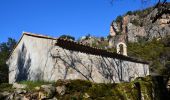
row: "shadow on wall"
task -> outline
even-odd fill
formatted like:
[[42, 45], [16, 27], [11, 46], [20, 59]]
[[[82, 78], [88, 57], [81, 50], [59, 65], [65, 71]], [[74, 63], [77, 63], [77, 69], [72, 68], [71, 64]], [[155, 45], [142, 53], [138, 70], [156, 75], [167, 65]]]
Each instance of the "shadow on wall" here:
[[[92, 75], [92, 66], [89, 65], [85, 66], [84, 64], [80, 59], [79, 55], [75, 55], [71, 50], [71, 56], [70, 54], [65, 51], [67, 50], [62, 50], [64, 51], [64, 55], [62, 56], [55, 56], [57, 57], [53, 56], [53, 59], [56, 59], [56, 61], [59, 60], [61, 60], [66, 68], [65, 70], [64, 77], [65, 80], [68, 75], [68, 71], [71, 67], [73, 69], [81, 75], [86, 79], [89, 80], [94, 81], [92, 78], [91, 73]], [[86, 73], [82, 72], [82, 70], [77, 67], [77, 65], [81, 65], [84, 69], [85, 70], [87, 70]], [[91, 63], [93, 63], [92, 61]]]
[[[119, 79], [119, 81], [122, 81], [123, 80], [122, 73], [122, 69], [123, 71], [121, 64], [123, 62], [119, 61], [111, 61], [107, 58], [99, 57], [97, 62], [95, 62], [92, 58], [88, 56], [88, 59], [89, 63], [86, 63], [82, 61], [80, 56], [78, 55], [76, 54], [78, 53], [72, 53], [74, 52], [69, 53], [65, 50], [63, 50], [64, 54], [63, 56], [57, 56], [58, 60], [61, 60], [63, 62], [64, 66], [66, 66], [64, 78], [65, 80], [66, 78], [67, 77], [69, 68], [71, 68], [78, 72], [81, 75], [86, 79], [91, 81], [95, 81], [94, 80], [92, 76], [93, 71], [93, 67], [97, 67], [99, 69], [98, 72], [111, 83], [114, 83], [115, 82], [115, 78]], [[82, 68], [81, 68], [77, 66], [82, 66]], [[114, 62], [116, 63], [116, 65], [113, 63]], [[55, 58], [54, 56], [53, 58]]]
[[21, 81], [29, 79], [28, 78], [29, 73], [29, 69], [31, 65], [31, 59], [29, 53], [27, 56], [27, 50], [24, 44], [23, 44], [21, 49], [18, 53], [18, 57], [17, 62], [18, 73], [16, 75], [16, 81]]
[[[63, 49], [62, 55], [60, 52], [57, 56], [53, 56], [53, 59], [56, 59], [56, 63], [58, 61], [62, 61], [65, 68], [64, 79], [67, 79], [67, 77], [69, 74], [68, 70], [70, 69], [70, 68], [75, 70], [75, 71], [81, 75], [86, 79], [92, 81], [94, 81], [94, 76], [92, 75], [94, 67], [97, 67], [98, 70], [97, 70], [103, 77], [103, 78], [107, 79], [108, 82], [113, 83], [118, 81], [121, 82], [128, 82], [132, 80], [133, 80], [134, 76], [140, 76], [140, 74], [138, 71], [138, 69], [133, 69], [135, 68], [131, 67], [131, 64], [124, 63], [122, 60], [108, 58], [102, 57], [98, 57], [94, 59], [89, 56], [87, 58], [83, 58], [78, 54], [71, 51], [68, 52], [67, 50]], [[144, 74], [147, 74], [147, 70], [148, 69], [144, 68]], [[84, 60], [82, 59], [86, 59], [86, 61]]]

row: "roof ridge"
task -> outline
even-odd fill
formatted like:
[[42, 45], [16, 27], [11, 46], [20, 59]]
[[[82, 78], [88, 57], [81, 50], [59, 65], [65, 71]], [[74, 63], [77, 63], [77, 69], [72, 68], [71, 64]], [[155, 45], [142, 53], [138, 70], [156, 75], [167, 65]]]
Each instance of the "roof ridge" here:
[[58, 39], [50, 36], [49, 36], [36, 33], [27, 32], [23, 32], [23, 35], [25, 35], [37, 37], [50, 39]]

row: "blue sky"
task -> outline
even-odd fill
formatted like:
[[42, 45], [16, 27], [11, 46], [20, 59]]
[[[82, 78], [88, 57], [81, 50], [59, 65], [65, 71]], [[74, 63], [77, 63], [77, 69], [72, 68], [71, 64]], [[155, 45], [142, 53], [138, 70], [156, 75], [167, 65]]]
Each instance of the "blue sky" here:
[[17, 40], [18, 40], [22, 34], [23, 31], [35, 33], [38, 33], [55, 37], [57, 37], [63, 34], [65, 34], [73, 36], [77, 38], [78, 38], [85, 35], [90, 34], [93, 36], [106, 36], [110, 33], [109, 32], [110, 23], [119, 15], [125, 14], [127, 11], [134, 10], [142, 9], [147, 6], [153, 5], [154, 0], [150, 2], [148, 2], [148, 4], [143, 5], [140, 0], [118, 0], [113, 2], [113, 5], [111, 5], [109, 0], [0, 0], [0, 42], [2, 42], [7, 41], [7, 37], [11, 37]]

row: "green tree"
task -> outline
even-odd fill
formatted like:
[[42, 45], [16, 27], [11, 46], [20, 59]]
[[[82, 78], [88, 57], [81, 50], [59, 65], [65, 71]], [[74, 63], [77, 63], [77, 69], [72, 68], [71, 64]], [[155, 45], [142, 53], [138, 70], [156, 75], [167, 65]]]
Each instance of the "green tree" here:
[[116, 22], [120, 22], [124, 19], [123, 18], [122, 16], [118, 16], [116, 19]]
[[61, 35], [59, 38], [67, 39], [75, 41], [74, 40], [76, 39], [72, 36], [68, 35]]
[[85, 36], [87, 40], [88, 39], [91, 37], [91, 34], [88, 34]]
[[8, 66], [6, 65], [6, 61], [8, 58], [10, 54], [10, 53], [16, 44], [16, 40], [11, 38], [10, 39], [9, 37], [7, 42], [0, 43], [0, 82], [8, 82]]
[[132, 11], [129, 11], [125, 14], [130, 15], [134, 14], [133, 13]]

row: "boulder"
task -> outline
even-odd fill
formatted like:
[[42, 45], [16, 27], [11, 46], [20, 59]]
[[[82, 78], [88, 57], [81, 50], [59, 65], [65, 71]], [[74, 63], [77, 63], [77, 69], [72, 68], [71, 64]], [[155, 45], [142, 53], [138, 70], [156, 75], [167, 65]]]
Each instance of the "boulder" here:
[[[54, 86], [51, 84], [47, 84], [49, 85], [43, 85], [40, 87], [40, 91], [43, 93], [40, 93], [42, 97], [43, 96], [43, 98], [52, 98], [55, 94], [56, 91]], [[42, 95], [44, 94], [44, 96]]]
[[9, 98], [7, 97], [11, 94], [9, 92], [5, 91], [1, 93], [0, 94], [0, 100], [4, 100], [2, 99]]
[[13, 83], [13, 88], [19, 89], [23, 89], [27, 87], [27, 85], [25, 84]]
[[82, 96], [85, 98], [89, 98], [90, 96], [86, 93]]
[[11, 94], [10, 93], [6, 99], [9, 100], [13, 100], [15, 95], [16, 94], [12, 93]]
[[58, 86], [57, 85], [56, 90], [59, 95], [64, 95], [66, 90], [66, 88], [63, 84], [63, 86]]
[[30, 100], [24, 96], [20, 95], [15, 95], [15, 98], [11, 99], [14, 100]]
[[44, 92], [39, 92], [38, 97], [39, 100], [46, 99], [48, 98]]
[[16, 89], [15, 92], [15, 93], [20, 94], [24, 94], [28, 92], [25, 90], [20, 89]]

